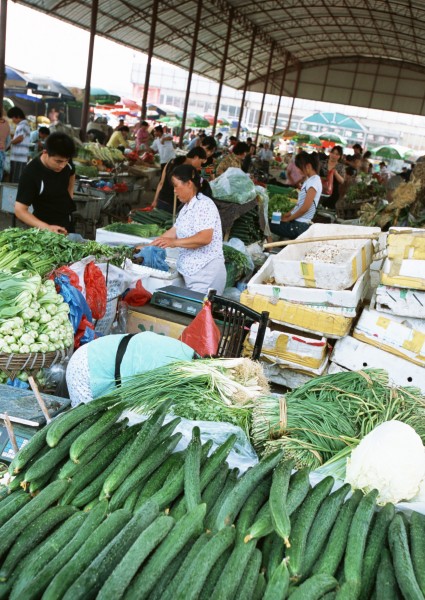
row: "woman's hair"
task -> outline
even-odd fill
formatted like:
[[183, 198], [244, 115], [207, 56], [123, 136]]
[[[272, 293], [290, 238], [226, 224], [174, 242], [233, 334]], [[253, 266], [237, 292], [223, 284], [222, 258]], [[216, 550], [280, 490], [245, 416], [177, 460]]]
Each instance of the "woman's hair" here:
[[234, 145], [233, 149], [233, 153], [236, 155], [241, 155], [249, 151], [249, 145], [244, 142], [238, 142]]
[[335, 145], [331, 150], [331, 152], [337, 151], [341, 160], [342, 157], [343, 155], [343, 150], [341, 146], [339, 145]]
[[197, 157], [206, 160], [207, 157], [205, 149], [202, 147], [195, 147], [188, 152], [185, 158], [193, 158]]
[[199, 191], [201, 186], [201, 178], [196, 168], [191, 165], [187, 164], [183, 164], [176, 167], [172, 172], [171, 177], [174, 177], [184, 183], [190, 182], [190, 181], [194, 184], [196, 191], [196, 196]]
[[295, 165], [301, 170], [310, 164], [313, 169], [318, 174], [320, 166], [319, 157], [316, 152], [310, 153], [305, 152], [307, 151], [301, 151], [296, 155], [295, 160]]
[[129, 127], [125, 125], [118, 127], [117, 131], [129, 133], [130, 131]]
[[217, 147], [217, 143], [214, 137], [212, 136], [207, 136], [202, 139], [201, 143], [202, 147], [207, 149], [211, 151], [215, 150]]
[[16, 106], [13, 107], [9, 109], [7, 114], [8, 118], [14, 118], [25, 119], [25, 115], [22, 109]]
[[140, 126], [149, 126], [148, 122], [143, 120], [143, 121], [140, 122]]
[[370, 151], [366, 151], [363, 155], [363, 158], [366, 159], [370, 158], [372, 155]]

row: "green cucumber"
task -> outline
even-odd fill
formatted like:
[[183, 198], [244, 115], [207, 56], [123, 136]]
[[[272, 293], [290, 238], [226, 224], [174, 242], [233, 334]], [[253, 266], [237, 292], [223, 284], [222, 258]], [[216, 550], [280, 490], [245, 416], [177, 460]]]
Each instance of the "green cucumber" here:
[[52, 468], [37, 479], [32, 480], [27, 488], [31, 496], [35, 495], [38, 491], [45, 487], [53, 478], [53, 474], [56, 472], [56, 468]]
[[221, 493], [223, 488], [226, 484], [230, 471], [226, 462], [221, 467], [217, 474], [209, 483], [204, 490], [201, 497], [203, 503], [207, 504], [207, 523], [208, 521], [208, 517], [211, 512], [211, 510]]
[[5, 500], [8, 496], [10, 493], [10, 492], [7, 486], [1, 485], [0, 486], [0, 507], [2, 504], [3, 500]]
[[201, 473], [201, 492], [205, 489], [208, 484], [215, 476], [219, 470], [222, 464], [226, 461], [229, 454], [236, 442], [237, 438], [235, 434], [231, 434], [224, 443], [217, 447], [202, 466]]
[[201, 534], [194, 543], [187, 554], [179, 569], [166, 589], [162, 596], [161, 600], [174, 600], [175, 596], [180, 588], [188, 569], [196, 558], [201, 549], [206, 545], [211, 538], [211, 534], [209, 532]]
[[23, 471], [14, 476], [13, 479], [9, 482], [8, 487], [9, 492], [14, 492], [22, 488], [23, 487], [23, 483], [25, 479], [25, 471]]
[[[103, 522], [106, 516], [108, 505], [106, 501], [100, 503], [87, 514], [81, 513], [77, 513], [84, 516], [84, 520], [79, 528], [74, 530], [74, 534], [70, 537], [66, 538], [66, 543], [62, 546], [60, 551], [53, 554], [48, 562], [45, 562], [41, 568], [38, 559], [38, 569], [31, 579], [27, 578], [25, 586], [20, 589], [23, 598], [39, 598], [43, 593], [58, 573], [70, 562], [93, 532], [98, 530], [99, 525]], [[39, 555], [44, 558], [44, 552]]]
[[386, 543], [389, 526], [395, 514], [394, 504], [388, 503], [380, 509], [372, 526], [366, 544], [362, 565], [361, 584], [361, 589], [360, 598], [368, 598], [372, 592], [381, 558], [382, 550]]
[[311, 489], [309, 479], [309, 470], [305, 468], [296, 472], [291, 476], [287, 496], [287, 510], [289, 515], [291, 516], [303, 502]]
[[331, 576], [323, 573], [321, 574], [313, 575], [298, 587], [294, 589], [294, 590], [290, 596], [291, 600], [318, 600], [323, 597], [323, 595], [335, 589], [338, 584], [337, 580]]
[[181, 465], [180, 467], [170, 473], [161, 489], [154, 493], [152, 497], [158, 504], [161, 510], [168, 509], [173, 501], [182, 493], [184, 486], [184, 465]]
[[216, 562], [212, 568], [204, 585], [201, 591], [199, 596], [199, 600], [210, 600], [215, 587], [229, 559], [232, 552], [232, 547], [229, 547], [219, 558]]
[[253, 600], [263, 600], [267, 585], [266, 580], [264, 573], [260, 572], [257, 577], [257, 579], [254, 591], [253, 596], [252, 595]]
[[267, 583], [269, 581], [270, 581], [273, 576], [275, 570], [279, 565], [283, 561], [285, 553], [285, 548], [284, 543], [281, 537], [274, 531], [271, 535], [271, 543], [270, 550], [267, 557], [267, 563], [265, 573]]
[[72, 502], [80, 492], [86, 488], [98, 475], [104, 472], [124, 448], [126, 449], [133, 438], [134, 434], [131, 427], [125, 429], [106, 446], [87, 464], [82, 467], [78, 471], [73, 477], [67, 491], [60, 502], [63, 504], [68, 504]]
[[349, 584], [360, 586], [361, 582], [362, 566], [367, 537], [372, 519], [375, 511], [378, 494], [378, 490], [373, 490], [362, 498], [356, 511], [353, 518], [348, 536], [347, 544], [345, 552], [344, 565], [344, 571], [345, 581]]
[[280, 451], [269, 455], [247, 471], [242, 476], [237, 483], [231, 495], [226, 498], [217, 517], [216, 524], [217, 530], [233, 523], [240, 510], [249, 496], [257, 486], [274, 468], [279, 462], [284, 454]]
[[124, 503], [123, 507], [131, 512], [134, 512], [135, 506], [140, 493], [140, 489], [134, 489], [128, 496]]
[[192, 438], [188, 445], [184, 465], [184, 492], [186, 503], [186, 510], [189, 511], [191, 510], [201, 503], [200, 471], [201, 465], [201, 440], [199, 427], [194, 427], [192, 431]]
[[61, 497], [69, 484], [64, 481], [54, 481], [46, 487], [34, 498], [22, 508], [0, 528], [0, 557], [4, 556], [20, 533], [41, 514]]
[[149, 596], [149, 600], [162, 600], [167, 588], [179, 570], [181, 566], [191, 549], [193, 545], [193, 541], [191, 539], [183, 548], [173, 560], [166, 570], [162, 575], [160, 581], [156, 583], [155, 587]]
[[256, 545], [254, 540], [245, 544], [241, 543], [235, 545], [231, 554], [215, 587], [210, 600], [233, 600], [242, 578], [243, 572], [255, 550]]
[[[207, 514], [205, 523], [208, 530], [213, 530], [219, 512], [224, 501], [233, 490], [237, 482], [239, 470], [238, 469], [234, 469], [229, 472], [227, 477], [221, 488], [217, 490], [219, 494], [212, 506], [207, 504]], [[205, 491], [208, 489], [212, 482], [209, 483]], [[216, 481], [218, 475], [211, 481]]]
[[79, 463], [76, 463], [70, 459], [63, 465], [58, 475], [59, 479], [71, 479], [79, 471], [81, 467], [91, 462], [94, 457], [97, 456], [102, 449], [110, 444], [112, 440], [116, 438], [122, 431], [124, 426], [123, 423], [125, 421], [120, 421], [113, 426], [107, 437], [106, 435], [99, 438], [89, 446], [83, 455], [80, 459]]
[[0, 531], [3, 526], [26, 504], [31, 500], [30, 495], [25, 493], [23, 490], [18, 490], [14, 492], [9, 496], [10, 500], [5, 505], [0, 508]]
[[49, 565], [50, 561], [55, 558], [75, 535], [86, 519], [86, 515], [82, 513], [76, 513], [69, 518], [45, 540], [28, 554], [19, 564], [14, 571], [11, 577], [13, 580], [13, 588], [10, 598], [14, 600], [18, 600], [25, 597], [22, 593], [28, 585], [32, 585], [35, 578], [40, 572], [41, 568], [40, 563], [40, 557], [43, 557], [44, 564]]
[[289, 587], [289, 572], [286, 560], [282, 560], [277, 566], [267, 584], [263, 598], [263, 600], [285, 600]]
[[106, 434], [113, 426], [121, 415], [123, 410], [121, 406], [118, 405], [107, 410], [87, 429], [79, 436], [73, 442], [70, 448], [70, 457], [74, 462], [78, 463], [80, 458], [89, 446], [100, 437]]
[[25, 473], [25, 480], [30, 482], [43, 476], [58, 465], [61, 461], [67, 457], [73, 442], [89, 428], [94, 423], [97, 416], [95, 415], [90, 415], [84, 422], [80, 423], [73, 429], [53, 448], [52, 448], [32, 464]]
[[175, 452], [168, 457], [164, 462], [151, 476], [144, 484], [140, 493], [139, 494], [135, 507], [136, 510], [142, 506], [145, 502], [161, 489], [171, 471], [179, 468], [184, 463], [183, 453], [179, 452]]
[[47, 510], [31, 523], [28, 528], [21, 533], [10, 550], [0, 570], [0, 581], [7, 580], [14, 568], [23, 557], [34, 548], [38, 546], [41, 541], [45, 539], [50, 532], [60, 523], [67, 519], [77, 511], [72, 507], [63, 507], [57, 506]]
[[309, 532], [307, 540], [305, 553], [302, 570], [302, 579], [307, 578], [327, 541], [329, 535], [345, 499], [351, 488], [350, 484], [345, 484], [326, 498], [321, 505]]
[[291, 524], [287, 508], [286, 502], [291, 474], [294, 464], [294, 460], [286, 460], [278, 464], [274, 470], [270, 492], [269, 503], [272, 524], [274, 529], [284, 540], [285, 546], [290, 547], [289, 538], [291, 528]]
[[335, 480], [331, 477], [326, 477], [313, 488], [307, 495], [304, 501], [298, 510], [296, 518], [292, 526], [291, 539], [291, 545], [286, 552], [286, 557], [289, 558], [289, 569], [293, 580], [297, 581], [302, 573], [303, 563], [308, 535], [316, 515], [323, 501], [328, 496], [333, 486]]
[[118, 600], [122, 598], [128, 586], [140, 567], [146, 559], [166, 537], [174, 525], [175, 521], [170, 517], [164, 516], [160, 516], [143, 531], [139, 535], [103, 584], [96, 599], [99, 600]]
[[150, 559], [134, 579], [128, 588], [124, 597], [127, 600], [131, 598], [137, 598], [141, 600], [148, 598], [155, 585], [165, 571], [167, 570], [168, 566], [179, 553], [187, 543], [191, 539], [200, 535], [202, 531], [206, 510], [205, 504], [200, 504], [196, 508], [189, 512], [178, 522], [156, 550]]
[[234, 600], [250, 600], [253, 596], [255, 591], [256, 585], [262, 562], [262, 555], [260, 550], [256, 548], [243, 572], [243, 573], [239, 587], [235, 595]]
[[411, 523], [410, 531], [411, 551], [412, 561], [417, 581], [425, 597], [425, 515], [417, 512], [413, 511], [411, 515], [410, 523]]
[[55, 447], [64, 436], [71, 430], [87, 418], [99, 412], [104, 410], [108, 407], [108, 403], [104, 400], [97, 400], [86, 404], [82, 404], [64, 413], [62, 413], [49, 424], [46, 437], [46, 442], [51, 448]]
[[9, 502], [13, 502], [15, 498], [19, 495], [23, 495], [26, 493], [25, 492], [22, 487], [19, 487], [16, 491], [10, 492], [9, 489], [7, 494], [0, 503], [0, 510], [2, 510], [6, 507]]
[[158, 435], [165, 418], [167, 410], [169, 409], [171, 402], [169, 401], [163, 403], [144, 424], [141, 430], [129, 448], [125, 457], [123, 457], [122, 461], [108, 477], [103, 487], [103, 492], [105, 497], [110, 497], [113, 491], [114, 493], [141, 461], [150, 451], [152, 444]]
[[99, 591], [113, 570], [119, 563], [122, 558], [143, 531], [152, 524], [158, 515], [159, 510], [156, 504], [148, 501], [131, 519], [91, 562], [82, 574], [74, 582], [63, 596], [63, 600], [82, 600], [96, 597]]
[[198, 555], [192, 563], [186, 574], [176, 595], [176, 600], [194, 600], [198, 597], [207, 578], [214, 564], [227, 549], [233, 545], [235, 537], [235, 527], [224, 527], [214, 535], [204, 547], [200, 551]]
[[416, 578], [409, 549], [408, 539], [405, 525], [400, 513], [397, 513], [390, 524], [388, 536], [393, 565], [398, 585], [404, 598], [408, 600], [423, 600], [424, 598]]
[[385, 546], [381, 550], [381, 555], [376, 577], [376, 587], [375, 585], [376, 600], [399, 600], [400, 597], [391, 557], [389, 551]]
[[242, 543], [245, 539], [248, 531], [263, 508], [264, 504], [269, 496], [271, 482], [270, 478], [267, 478], [260, 483], [250, 495], [246, 501], [239, 514], [236, 524], [236, 543]]
[[266, 502], [258, 513], [258, 514], [254, 522], [247, 530], [244, 539], [245, 542], [248, 542], [253, 539], [259, 539], [267, 536], [273, 532], [274, 530], [272, 522], [269, 502]]
[[143, 460], [131, 473], [114, 493], [110, 501], [110, 507], [112, 511], [122, 507], [129, 494], [135, 489], [148, 477], [170, 456], [182, 437], [182, 433], [176, 433], [170, 437], [167, 441], [165, 441]]
[[11, 462], [9, 466], [9, 473], [13, 475], [21, 472], [35, 456], [36, 454], [46, 446], [46, 436], [51, 424], [38, 431], [25, 445], [23, 445], [20, 449]]
[[[95, 530], [86, 540], [70, 560], [61, 569], [50, 582], [43, 595], [43, 600], [57, 600], [57, 598], [63, 598], [72, 585], [110, 542], [115, 538], [131, 519], [131, 513], [123, 509], [121, 509], [110, 514]], [[89, 515], [93, 514], [93, 510]]]

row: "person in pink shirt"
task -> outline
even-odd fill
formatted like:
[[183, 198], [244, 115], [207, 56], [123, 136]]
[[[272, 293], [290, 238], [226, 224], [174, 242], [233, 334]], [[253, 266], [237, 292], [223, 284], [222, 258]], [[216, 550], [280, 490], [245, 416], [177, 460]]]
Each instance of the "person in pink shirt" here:
[[5, 152], [6, 148], [7, 140], [10, 134], [10, 127], [8, 122], [2, 115], [2, 111], [0, 107], [0, 182], [2, 181], [4, 168], [5, 156]]
[[304, 179], [304, 175], [300, 169], [296, 166], [294, 156], [289, 163], [286, 169], [286, 179], [285, 184], [298, 188]]
[[150, 134], [148, 129], [149, 125], [146, 121], [142, 121], [137, 131], [136, 136], [136, 151], [139, 151], [139, 149], [147, 149], [149, 144], [148, 143], [150, 138]]

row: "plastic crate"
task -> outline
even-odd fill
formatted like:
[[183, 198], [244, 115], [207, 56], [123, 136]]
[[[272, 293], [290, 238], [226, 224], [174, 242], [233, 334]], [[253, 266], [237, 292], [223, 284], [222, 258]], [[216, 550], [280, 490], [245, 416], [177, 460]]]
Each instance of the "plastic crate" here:
[[76, 206], [76, 211], [74, 211], [78, 216], [84, 219], [96, 222], [100, 219], [100, 214], [104, 204], [104, 199], [83, 195], [75, 194], [73, 199]]

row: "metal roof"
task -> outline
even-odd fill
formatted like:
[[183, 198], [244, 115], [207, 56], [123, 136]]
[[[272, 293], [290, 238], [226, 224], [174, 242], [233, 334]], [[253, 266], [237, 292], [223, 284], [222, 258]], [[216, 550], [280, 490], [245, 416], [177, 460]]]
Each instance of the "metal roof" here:
[[[232, 12], [233, 16], [224, 84], [237, 89], [244, 87], [251, 41], [255, 34], [255, 44], [248, 89], [263, 93], [271, 50], [273, 46], [268, 93], [279, 95], [286, 58], [288, 62], [283, 95], [330, 102], [425, 115], [425, 5], [423, 1], [393, 0], [231, 0], [204, 0], [195, 63], [195, 72], [219, 81], [224, 44]], [[188, 69], [198, 0], [160, 0], [153, 56]], [[99, 0], [97, 34], [143, 52], [148, 49], [153, 0]], [[90, 28], [91, 0], [25, 0], [20, 3], [86, 29]]]

